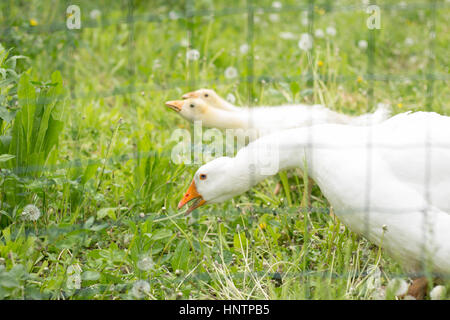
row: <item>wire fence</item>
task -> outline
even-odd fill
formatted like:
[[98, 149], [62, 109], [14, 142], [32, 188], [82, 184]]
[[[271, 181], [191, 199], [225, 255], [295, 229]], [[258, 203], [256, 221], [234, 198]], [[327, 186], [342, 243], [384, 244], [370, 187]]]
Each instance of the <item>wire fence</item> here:
[[[88, 100], [117, 96], [129, 96], [130, 108], [136, 108], [134, 94], [141, 92], [163, 92], [182, 87], [191, 91], [198, 89], [199, 83], [203, 86], [231, 85], [237, 81], [245, 84], [246, 96], [246, 105], [251, 108], [257, 106], [256, 86], [262, 81], [268, 84], [283, 82], [300, 82], [308, 88], [314, 89], [318, 80], [324, 84], [354, 81], [358, 77], [350, 75], [338, 75], [331, 80], [327, 75], [317, 74], [314, 69], [314, 44], [307, 54], [309, 68], [307, 74], [282, 76], [269, 74], [258, 74], [255, 70], [255, 16], [263, 14], [301, 14], [306, 13], [308, 34], [314, 35], [317, 5], [325, 10], [324, 16], [334, 13], [365, 12], [367, 5], [361, 4], [340, 5], [332, 1], [321, 1], [308, 0], [300, 5], [283, 5], [282, 7], [262, 6], [256, 0], [248, 0], [240, 6], [218, 9], [196, 9], [196, 0], [185, 0], [185, 11], [177, 11], [175, 20], [169, 13], [157, 14], [140, 14], [136, 12], [136, 4], [134, 0], [126, 0], [124, 15], [116, 18], [101, 17], [101, 21], [84, 21], [81, 29], [98, 28], [107, 28], [111, 26], [126, 25], [129, 31], [127, 41], [127, 84], [117, 86], [112, 89], [98, 92], [70, 92], [70, 99], [73, 104], [77, 99]], [[152, 23], [162, 25], [184, 20], [188, 50], [199, 47], [195, 18], [211, 17], [227, 19], [234, 16], [246, 16], [245, 23], [242, 27], [248, 49], [245, 60], [245, 75], [233, 80], [223, 80], [216, 77], [206, 78], [199, 78], [194, 64], [188, 63], [186, 80], [172, 80], [168, 83], [160, 84], [141, 83], [136, 80], [138, 74], [136, 52], [135, 33], [136, 23]], [[396, 82], [409, 81], [426, 83], [426, 111], [433, 111], [436, 81], [449, 82], [450, 74], [436, 72], [435, 52], [437, 44], [436, 29], [437, 16], [441, 10], [450, 9], [450, 2], [432, 0], [411, 3], [382, 4], [370, 3], [378, 6], [381, 12], [427, 10], [431, 11], [431, 19], [428, 25], [430, 35], [428, 49], [429, 53], [425, 72], [418, 74], [385, 74], [376, 72], [378, 35], [378, 28], [367, 29], [367, 62], [364, 78], [368, 83], [366, 112], [373, 111], [377, 100], [375, 90], [378, 82]], [[411, 149], [424, 147], [422, 143], [401, 146], [385, 145], [374, 142], [369, 138], [366, 146], [368, 153], [366, 166], [365, 193], [364, 207], [359, 209], [364, 212], [365, 234], [371, 234], [370, 213], [376, 211], [382, 213], [392, 213], [392, 208], [384, 207], [371, 202], [371, 185], [373, 181], [372, 162], [372, 152], [381, 148], [396, 150], [400, 148]], [[67, 29], [65, 22], [59, 22], [24, 28], [28, 34], [50, 34], [63, 32], [66, 37], [65, 53], [67, 62], [65, 66], [75, 80], [75, 69], [69, 65], [79, 49], [89, 47], [88, 41], [76, 36], [79, 31]], [[432, 151], [439, 148], [450, 149], [450, 145], [434, 144], [426, 140], [425, 181], [425, 202], [430, 203], [430, 179]], [[168, 220], [184, 219], [183, 213], [153, 212], [146, 214], [146, 218], [132, 218], [136, 222], [149, 219], [156, 223]], [[131, 159], [152, 158], [153, 152], [116, 155], [95, 161], [103, 163], [125, 162]], [[85, 167], [92, 160], [88, 159], [77, 159], [46, 167], [47, 171], [55, 171], [62, 168]], [[296, 215], [306, 212], [310, 213], [329, 214], [331, 209], [307, 207], [309, 208], [283, 208], [282, 215]], [[360, 145], [343, 147], [330, 144], [322, 145], [314, 144], [313, 136], [309, 136], [308, 143], [318, 149], [329, 149], [360, 148]], [[196, 282], [211, 274], [194, 271], [189, 275], [175, 279], [181, 283], [188, 279]], [[429, 210], [412, 206], [400, 210], [396, 208], [396, 213], [407, 214], [412, 211], [423, 210], [423, 221], [429, 221]], [[278, 214], [276, 208], [253, 208], [255, 214]], [[305, 270], [305, 273], [284, 273], [283, 278], [313, 275], [315, 271]], [[360, 275], [348, 275], [335, 272], [317, 275], [324, 277], [355, 277]], [[85, 224], [79, 223], [63, 232], [68, 233], [86, 228]], [[102, 229], [112, 228], [121, 224], [121, 221], [99, 224]], [[275, 278], [275, 273], [255, 272], [255, 276]], [[12, 28], [5, 24], [0, 30], [0, 34], [8, 35]], [[209, 215], [224, 216], [222, 211], [208, 210]], [[249, 274], [235, 273], [233, 277], [241, 278]], [[423, 237], [427, 235], [427, 224], [423, 224]], [[38, 235], [45, 234], [48, 230], [38, 230]], [[239, 216], [241, 212], [238, 207], [233, 213]], [[169, 153], [162, 152], [162, 157], [169, 157]], [[70, 6], [70, 1], [65, 1], [66, 5]], [[195, 135], [192, 127], [191, 136]], [[33, 171], [33, 166], [26, 169]], [[421, 260], [426, 262], [425, 255]]]

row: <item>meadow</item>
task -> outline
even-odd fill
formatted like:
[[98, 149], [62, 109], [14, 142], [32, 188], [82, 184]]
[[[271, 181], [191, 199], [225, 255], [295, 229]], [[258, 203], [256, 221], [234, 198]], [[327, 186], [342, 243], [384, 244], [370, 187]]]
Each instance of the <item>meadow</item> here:
[[[171, 150], [176, 143], [171, 137], [175, 129], [192, 130], [191, 124], [163, 105], [166, 100], [180, 99], [182, 94], [199, 88], [211, 88], [237, 105], [274, 105], [298, 103], [320, 103], [342, 113], [357, 115], [374, 110], [379, 102], [390, 105], [394, 113], [427, 110], [450, 115], [449, 1], [376, 1], [381, 9], [381, 29], [368, 30], [364, 0], [227, 1], [223, 0], [145, 1], [134, 0], [108, 1], [77, 1], [81, 14], [81, 29], [67, 29], [69, 1], [41, 0], [22, 1], [5, 0], [0, 3], [0, 299], [400, 299], [394, 295], [401, 280], [410, 281], [409, 275], [380, 249], [341, 225], [318, 187], [313, 185], [311, 197], [305, 197], [309, 179], [295, 169], [265, 180], [245, 194], [223, 204], [203, 206], [187, 216], [176, 208], [199, 165], [172, 162]], [[303, 51], [298, 41], [307, 32], [313, 39], [312, 49]]]

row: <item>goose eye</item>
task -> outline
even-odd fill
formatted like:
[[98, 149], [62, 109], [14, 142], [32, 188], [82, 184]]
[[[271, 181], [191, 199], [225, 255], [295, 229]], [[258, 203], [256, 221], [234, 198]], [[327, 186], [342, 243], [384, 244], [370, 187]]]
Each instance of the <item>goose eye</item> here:
[[210, 95], [206, 94], [203, 96], [207, 97]]
[[193, 108], [196, 106], [193, 104], [191, 104], [190, 107]]
[[200, 180], [206, 180], [207, 176], [206, 174], [200, 174], [199, 178], [200, 176]]

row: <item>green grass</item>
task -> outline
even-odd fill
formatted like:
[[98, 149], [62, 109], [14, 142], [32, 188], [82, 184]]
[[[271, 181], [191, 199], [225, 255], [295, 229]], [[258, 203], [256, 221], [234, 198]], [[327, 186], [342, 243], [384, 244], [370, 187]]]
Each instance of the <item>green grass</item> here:
[[[42, 149], [31, 141], [19, 147], [36, 150], [36, 157], [24, 149], [18, 154], [2, 147], [2, 153], [17, 156], [1, 165], [0, 258], [0, 298], [97, 299], [189, 299], [375, 299], [392, 278], [409, 279], [402, 268], [376, 247], [351, 232], [329, 213], [330, 207], [317, 186], [312, 187], [311, 214], [299, 207], [306, 187], [300, 172], [293, 170], [268, 179], [243, 195], [220, 205], [205, 206], [186, 217], [175, 208], [198, 166], [173, 164], [170, 159], [171, 133], [178, 128], [190, 129], [190, 124], [165, 107], [163, 102], [179, 98], [182, 93], [201, 87], [214, 88], [220, 95], [235, 94], [238, 104], [248, 104], [248, 89], [252, 88], [254, 105], [274, 105], [293, 102], [322, 103], [337, 111], [349, 114], [362, 114], [371, 108], [367, 49], [358, 48], [357, 41], [370, 38], [365, 23], [367, 16], [360, 6], [361, 1], [316, 1], [314, 12], [314, 29], [335, 26], [337, 34], [316, 39], [313, 56], [302, 52], [297, 45], [299, 35], [308, 31], [300, 13], [286, 8], [297, 5], [306, 8], [307, 1], [283, 1], [283, 10], [271, 17], [271, 1], [259, 1], [255, 11], [253, 81], [251, 86], [245, 81], [249, 75], [247, 54], [240, 53], [240, 46], [247, 42], [247, 2], [192, 0], [195, 11], [216, 10], [217, 16], [205, 15], [184, 19], [185, 3], [177, 1], [134, 1], [134, 23], [127, 23], [130, 12], [127, 1], [78, 1], [83, 17], [81, 30], [66, 30], [64, 17], [65, 7], [62, 1], [29, 1], [23, 6], [11, 0], [0, 3], [1, 43], [11, 57], [21, 55], [28, 57], [2, 62], [1, 68], [15, 70], [17, 77], [1, 74], [1, 107], [10, 112], [25, 109], [24, 92], [16, 96], [19, 78], [25, 83], [28, 77], [34, 82], [26, 85], [52, 90], [48, 83], [61, 83], [55, 71], [60, 71], [65, 94], [60, 87], [49, 101], [65, 101], [63, 111], [51, 115], [56, 134], [51, 146]], [[377, 1], [382, 6], [382, 29], [375, 31], [374, 74], [382, 77], [373, 82], [373, 103], [390, 103], [395, 113], [411, 110], [432, 110], [445, 114], [450, 114], [449, 60], [448, 49], [450, 30], [446, 19], [450, 10], [447, 2], [438, 0], [434, 46], [434, 59], [430, 58], [432, 12], [425, 1], [415, 2], [413, 7], [400, 10], [399, 1]], [[187, 61], [184, 43], [192, 29], [193, 46], [201, 52], [199, 61]], [[37, 222], [23, 220], [21, 214], [26, 204], [35, 204], [42, 212]], [[20, 118], [1, 122], [1, 135], [20, 138], [13, 129]], [[39, 168], [34, 174], [13, 173], [15, 168], [30, 165]], [[231, 65], [238, 70], [239, 78], [227, 79], [223, 73]], [[46, 123], [36, 112], [34, 128], [46, 129]], [[297, 40], [281, 39], [280, 32], [292, 32]], [[101, 11], [101, 17], [92, 20], [89, 14], [94, 8]], [[146, 280], [150, 287], [139, 290], [139, 280]], [[182, 16], [176, 20], [168, 19], [171, 11]], [[311, 84], [305, 79], [312, 71], [316, 77]], [[407, 37], [414, 39], [412, 45], [404, 44]], [[24, 131], [34, 140], [33, 130]], [[35, 19], [38, 24], [30, 27], [30, 19]], [[9, 119], [2, 109], [0, 118]]]

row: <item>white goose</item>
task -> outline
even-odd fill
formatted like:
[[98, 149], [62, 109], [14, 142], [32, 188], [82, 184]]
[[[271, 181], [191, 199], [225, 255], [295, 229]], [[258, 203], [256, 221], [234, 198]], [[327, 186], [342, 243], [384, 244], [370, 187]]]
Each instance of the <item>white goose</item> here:
[[410, 272], [422, 272], [424, 264], [436, 274], [450, 275], [450, 118], [433, 113], [419, 112], [400, 114], [378, 125], [367, 127], [357, 127], [329, 124], [284, 131], [263, 137], [241, 149], [234, 158], [223, 157], [214, 160], [199, 168], [187, 192], [179, 204], [179, 208], [196, 198], [188, 212], [206, 203], [222, 202], [244, 192], [263, 179], [281, 170], [298, 167], [308, 171], [332, 206], [339, 219], [352, 230], [384, 248]]
[[224, 129], [235, 129], [235, 135], [246, 135], [252, 140], [258, 137], [278, 131], [293, 128], [297, 128], [314, 125], [328, 123], [346, 124], [360, 126], [382, 122], [389, 117], [390, 111], [384, 106], [379, 107], [373, 114], [367, 114], [357, 117], [353, 117], [335, 112], [321, 105], [289, 105], [272, 107], [238, 108], [227, 102], [212, 90], [208, 89], [201, 89], [184, 95], [185, 100], [167, 101], [166, 105], [170, 108], [176, 111], [184, 118], [190, 121], [202, 121], [202, 126]]

